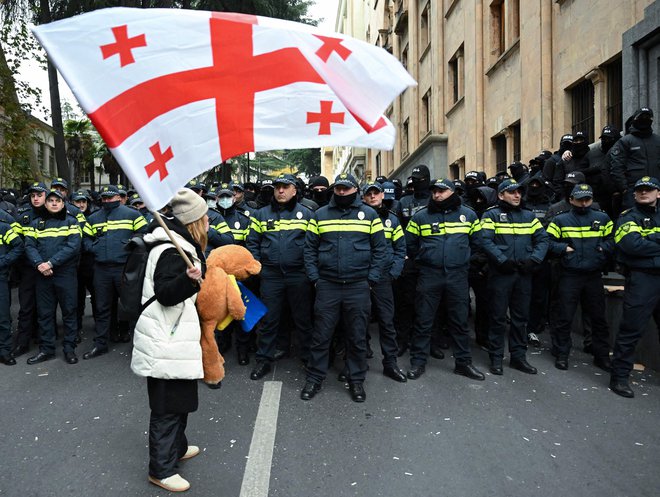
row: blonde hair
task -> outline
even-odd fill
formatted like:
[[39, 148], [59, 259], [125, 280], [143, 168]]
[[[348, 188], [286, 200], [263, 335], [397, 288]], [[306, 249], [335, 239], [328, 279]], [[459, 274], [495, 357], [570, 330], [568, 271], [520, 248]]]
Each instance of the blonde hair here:
[[186, 228], [195, 242], [199, 244], [203, 252], [205, 252], [208, 243], [207, 226], [208, 219], [207, 215], [205, 215], [197, 220], [191, 223], [185, 225]]

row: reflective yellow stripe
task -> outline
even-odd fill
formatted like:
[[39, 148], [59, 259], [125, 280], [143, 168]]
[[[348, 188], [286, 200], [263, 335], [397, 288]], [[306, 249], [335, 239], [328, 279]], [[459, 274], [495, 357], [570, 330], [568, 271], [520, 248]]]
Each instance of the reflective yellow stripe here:
[[86, 219], [83, 213], [82, 212], [78, 212], [75, 217], [79, 223], [86, 223]]
[[547, 233], [552, 236], [556, 238], [561, 238], [561, 231], [557, 225], [553, 222], [551, 222], [549, 226], [546, 229]]
[[504, 223], [496, 222], [489, 218], [484, 218], [481, 223], [481, 228], [485, 230], [494, 230], [496, 234], [526, 235], [533, 234], [538, 230], [543, 228], [540, 222], [536, 217], [533, 221], [525, 223]]
[[619, 243], [627, 234], [637, 233], [644, 238], [653, 233], [660, 233], [660, 227], [657, 227], [645, 229], [638, 225], [633, 221], [625, 223], [618, 228], [615, 235], [615, 242]]
[[391, 237], [392, 241], [394, 242], [404, 236], [403, 230], [399, 224], [394, 230]]
[[252, 226], [255, 231], [262, 233], [269, 231], [284, 231], [297, 230], [307, 231], [308, 220], [303, 220], [293, 219], [289, 220], [285, 219], [278, 220], [274, 220], [274, 227], [268, 230], [268, 221], [258, 221], [253, 218]]
[[470, 235], [475, 233], [482, 230], [481, 223], [480, 224], [479, 220], [475, 220], [471, 225], [469, 233]]
[[599, 226], [599, 230], [594, 230], [589, 226], [583, 226], [577, 227], [571, 226], [567, 227], [565, 226], [560, 228], [553, 223], [548, 228], [548, 232], [557, 238], [595, 238], [608, 236], [612, 231], [612, 222], [610, 221], [604, 226]]
[[82, 231], [79, 225], [75, 224], [74, 225], [58, 227], [56, 228], [48, 228], [41, 230], [30, 228], [30, 232], [25, 235], [36, 239], [41, 238], [68, 237], [67, 236], [78, 234], [78, 235], [82, 236]]
[[3, 236], [0, 240], [0, 243], [5, 242], [3, 243], [9, 245], [13, 239], [20, 237], [19, 236], [14, 230], [10, 228]]
[[307, 227], [307, 231], [312, 233], [318, 236], [319, 234], [318, 225], [316, 220], [314, 219], [310, 219], [310, 220]]
[[223, 221], [211, 227], [217, 232], [222, 234], [226, 233], [230, 233], [231, 231], [229, 227], [225, 221]]
[[418, 236], [420, 235], [420, 230], [419, 226], [415, 221], [411, 220], [410, 220], [407, 226], [406, 231]]
[[257, 220], [253, 218], [251, 223], [250, 228], [251, 229], [258, 233], [262, 233], [263, 231], [261, 227], [261, 224]]
[[21, 235], [23, 234], [23, 230], [22, 225], [18, 222], [14, 221], [16, 222], [12, 222], [10, 225], [13, 230], [17, 235]]
[[[472, 227], [468, 222], [443, 222], [445, 223], [424, 224], [419, 226], [421, 236], [434, 236], [452, 234], [470, 234]], [[438, 231], [433, 233], [433, 225], [437, 226]]]
[[140, 216], [134, 220], [133, 223], [133, 228], [132, 226], [133, 231], [137, 231], [148, 224], [146, 220], [143, 216]]
[[352, 225], [338, 224], [332, 224], [328, 225], [318, 226], [318, 233], [321, 234], [333, 232], [358, 232], [368, 234], [372, 233], [371, 232], [370, 226], [364, 226], [356, 224]]

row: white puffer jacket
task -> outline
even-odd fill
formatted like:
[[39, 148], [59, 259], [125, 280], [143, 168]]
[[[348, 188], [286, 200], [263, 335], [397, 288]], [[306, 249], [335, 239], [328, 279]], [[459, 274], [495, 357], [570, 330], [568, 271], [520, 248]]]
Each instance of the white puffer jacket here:
[[[162, 306], [156, 299], [142, 312], [135, 326], [134, 339], [131, 367], [134, 373], [140, 376], [164, 379], [198, 379], [203, 377], [202, 356], [200, 341], [201, 333], [200, 324], [195, 304], [197, 293], [176, 306]], [[162, 243], [150, 250], [142, 293], [143, 304], [154, 295], [154, 275], [158, 259], [164, 251], [175, 246], [171, 243]], [[170, 240], [163, 228], [159, 227], [152, 232], [145, 235], [144, 240], [148, 245]], [[193, 256], [192, 260], [195, 266], [201, 268], [201, 262], [198, 258], [194, 246], [177, 234], [173, 232], [179, 243], [185, 251]]]

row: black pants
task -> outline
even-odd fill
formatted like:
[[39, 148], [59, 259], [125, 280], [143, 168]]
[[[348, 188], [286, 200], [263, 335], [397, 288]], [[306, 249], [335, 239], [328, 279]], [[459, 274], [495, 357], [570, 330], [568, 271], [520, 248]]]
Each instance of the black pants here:
[[371, 290], [371, 299], [379, 329], [379, 337], [383, 359], [382, 363], [384, 367], [391, 367], [396, 366], [398, 350], [396, 332], [394, 325], [394, 299], [392, 281], [388, 276], [377, 283]]
[[95, 318], [95, 304], [94, 287], [93, 283], [94, 279], [93, 260], [90, 261], [89, 255], [83, 255], [79, 264], [77, 274], [78, 283], [77, 288], [77, 331], [79, 334], [82, 330], [82, 320], [84, 316], [87, 292], [89, 291], [91, 297], [92, 311]]
[[397, 340], [400, 347], [407, 347], [411, 339], [415, 317], [415, 295], [418, 272], [413, 259], [407, 259], [404, 264], [404, 269], [402, 274], [396, 282], [394, 286], [395, 312], [394, 321], [397, 332]]
[[324, 380], [327, 373], [329, 360], [329, 349], [333, 334], [341, 316], [346, 324], [346, 366], [348, 373], [348, 380], [352, 383], [362, 383], [366, 377], [367, 365], [366, 335], [370, 311], [370, 292], [367, 280], [349, 283], [336, 283], [325, 280], [319, 280], [316, 285], [316, 297], [314, 309], [315, 323], [310, 352], [310, 359], [307, 369], [307, 380], [316, 383], [320, 383]]
[[312, 319], [312, 286], [304, 273], [296, 275], [282, 275], [276, 276], [262, 275], [261, 282], [261, 299], [268, 309], [268, 313], [264, 316], [257, 334], [257, 360], [264, 361], [273, 361], [277, 342], [277, 338], [285, 308], [289, 306], [292, 311], [291, 316], [297, 331], [301, 359], [307, 362], [309, 354], [309, 346], [313, 332]]
[[469, 285], [473, 290], [475, 298], [475, 310], [474, 321], [476, 340], [477, 344], [483, 346], [488, 346], [489, 314], [488, 275], [474, 274], [469, 276]]
[[95, 264], [94, 269], [94, 288], [96, 300], [96, 322], [94, 343], [97, 348], [107, 348], [112, 318], [113, 308], [113, 300], [117, 299], [121, 283], [121, 278], [123, 267], [121, 264]]
[[164, 479], [178, 473], [178, 461], [187, 452], [188, 442], [185, 433], [188, 415], [187, 413], [165, 414], [158, 414], [152, 411], [150, 416], [149, 433], [149, 452], [150, 456], [149, 469], [149, 475], [157, 479]]
[[529, 308], [531, 285], [531, 275], [518, 272], [511, 274], [504, 274], [491, 265], [490, 269], [489, 286], [491, 323], [489, 333], [490, 357], [492, 361], [497, 360], [501, 361], [504, 355], [506, 329], [507, 309], [510, 315], [510, 324], [508, 345], [511, 359], [521, 359], [525, 357], [527, 348], [527, 338], [526, 327], [529, 314]]
[[0, 356], [5, 357], [9, 356], [12, 348], [11, 337], [10, 290], [9, 283], [9, 278], [8, 274], [0, 275]]
[[469, 344], [469, 328], [468, 323], [469, 301], [468, 268], [460, 268], [447, 271], [442, 268], [434, 268], [426, 267], [420, 271], [417, 282], [415, 321], [414, 331], [410, 349], [411, 366], [425, 366], [430, 352], [431, 335], [436, 314], [440, 301], [445, 302], [448, 329], [452, 342], [453, 353], [457, 364], [467, 364], [472, 362]]
[[37, 295], [37, 309], [40, 338], [39, 348], [42, 353], [51, 354], [55, 353], [56, 330], [56, 312], [58, 303], [61, 310], [63, 325], [63, 349], [65, 353], [72, 352], [76, 349], [75, 339], [77, 334], [77, 282], [75, 265], [67, 268], [56, 268], [52, 276], [47, 277], [39, 275], [36, 285]]
[[551, 285], [551, 268], [549, 262], [544, 261], [538, 271], [532, 275], [531, 291], [530, 310], [527, 332], [537, 334], [543, 331], [547, 319]]
[[594, 356], [598, 358], [609, 358], [609, 328], [605, 317], [606, 307], [602, 278], [600, 272], [584, 273], [572, 273], [564, 271], [560, 276], [559, 285], [559, 304], [558, 308], [559, 314], [556, 322], [555, 335], [555, 341], [557, 356], [564, 359], [568, 357], [572, 346], [571, 333], [571, 328], [578, 304], [581, 301], [583, 315], [587, 315], [591, 318], [592, 334], [592, 343]]
[[36, 333], [37, 327], [36, 294], [36, 281], [39, 276], [39, 272], [35, 269], [22, 263], [19, 270], [20, 274], [20, 280], [18, 290], [19, 302], [18, 325], [16, 334], [13, 341], [14, 347], [21, 346], [29, 346], [31, 336]]
[[624, 380], [628, 378], [633, 367], [635, 349], [651, 316], [658, 316], [660, 305], [660, 274], [651, 274], [633, 270], [626, 278], [623, 305], [623, 310], [620, 328], [615, 340], [612, 367], [612, 379]]

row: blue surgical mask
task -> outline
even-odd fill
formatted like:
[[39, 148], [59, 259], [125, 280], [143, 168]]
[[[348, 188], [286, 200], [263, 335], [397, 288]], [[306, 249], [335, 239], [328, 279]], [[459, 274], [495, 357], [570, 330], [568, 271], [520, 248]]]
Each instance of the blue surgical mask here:
[[214, 199], [209, 199], [211, 198], [207, 199], [207, 206], [210, 208], [216, 208], [217, 204], [217, 201]]
[[226, 209], [230, 208], [233, 204], [233, 199], [230, 197], [222, 197], [218, 199], [217, 205], [224, 209]]

